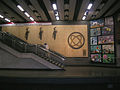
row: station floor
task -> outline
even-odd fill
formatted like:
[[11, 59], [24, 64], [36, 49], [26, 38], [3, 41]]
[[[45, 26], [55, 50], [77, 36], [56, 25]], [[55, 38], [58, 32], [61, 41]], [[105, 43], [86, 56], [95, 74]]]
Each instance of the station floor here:
[[[49, 84], [54, 86], [50, 88], [58, 88], [59, 86], [59, 85], [63, 85], [63, 88], [59, 88], [58, 90], [60, 90], [64, 88], [64, 87], [69, 88], [71, 88], [70, 90], [75, 90], [75, 88], [71, 89], [72, 86], [75, 87], [79, 87], [81, 86], [83, 88], [87, 86], [90, 88], [86, 88], [89, 90], [93, 88], [99, 88], [103, 89], [112, 88], [117, 89], [115, 88], [120, 88], [120, 68], [108, 67], [104, 67], [86, 66], [67, 66], [66, 65], [65, 70], [55, 70], [51, 71], [47, 70], [0, 70], [0, 87], [4, 85], [8, 85], [9, 89], [10, 87], [9, 85], [17, 86], [18, 85], [25, 85], [24, 88], [27, 84], [29, 88], [31, 86], [34, 88], [36, 87], [36, 83], [38, 85], [37, 87], [44, 84], [44, 86], [45, 84], [44, 90], [52, 90], [52, 89], [45, 89], [46, 88], [47, 88], [46, 83], [47, 85]], [[31, 89], [33, 90], [37, 90], [38, 89]], [[22, 88], [18, 87], [21, 89], [24, 89]], [[54, 89], [53, 90], [57, 90], [58, 89]], [[68, 86], [68, 87], [65, 86], [69, 85]], [[18, 90], [18, 88], [16, 89]], [[58, 84], [58, 87], [57, 86]]]

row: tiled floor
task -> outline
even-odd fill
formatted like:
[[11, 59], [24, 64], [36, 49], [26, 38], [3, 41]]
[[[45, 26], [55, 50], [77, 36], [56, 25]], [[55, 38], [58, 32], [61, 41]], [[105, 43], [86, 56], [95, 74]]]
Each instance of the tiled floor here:
[[32, 78], [32, 77], [35, 78], [43, 78], [41, 77], [54, 78], [52, 77], [58, 78], [67, 77], [65, 78], [71, 77], [69, 78], [77, 77], [82, 78], [86, 77], [84, 78], [89, 77], [87, 78], [96, 77], [119, 77], [120, 75], [120, 68], [114, 68], [102, 67], [88, 66], [90, 67], [84, 66], [67, 66], [66, 68], [65, 66], [65, 71], [61, 71], [57, 70], [53, 71], [44, 70], [46, 71], [42, 70], [0, 70], [0, 78], [1, 76], [10, 77], [25, 77], [29, 78], [27, 77]]
[[[89, 90], [108, 89], [112, 89], [117, 90], [115, 89], [120, 88], [119, 86], [120, 84], [120, 68], [115, 68], [99, 67], [91, 66], [93, 67], [83, 66], [75, 66], [77, 67], [70, 66], [72, 67], [68, 66], [70, 67], [65, 67], [65, 71], [58, 71], [60, 70], [52, 71], [34, 70], [0, 70], [0, 90], [7, 90], [11, 89], [18, 90], [78, 90]], [[81, 89], [78, 89], [79, 88]]]

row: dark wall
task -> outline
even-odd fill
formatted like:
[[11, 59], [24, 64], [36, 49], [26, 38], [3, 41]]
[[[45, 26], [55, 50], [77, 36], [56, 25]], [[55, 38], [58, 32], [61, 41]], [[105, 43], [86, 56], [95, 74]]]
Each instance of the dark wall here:
[[116, 41], [115, 39], [116, 47], [116, 62], [117, 66], [120, 66], [120, 12], [119, 12], [114, 15], [115, 25], [115, 35]]

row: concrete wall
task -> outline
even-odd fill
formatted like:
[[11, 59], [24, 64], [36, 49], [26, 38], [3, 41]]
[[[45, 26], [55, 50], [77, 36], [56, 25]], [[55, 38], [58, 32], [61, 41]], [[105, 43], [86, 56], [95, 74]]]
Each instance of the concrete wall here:
[[18, 58], [12, 55], [6, 51], [0, 48], [0, 68], [12, 68], [17, 69], [15, 68], [22, 69], [49, 69], [47, 67], [31, 59], [24, 59]]
[[[3, 27], [2, 30], [13, 34], [18, 37], [29, 43], [36, 44], [42, 44], [47, 43], [49, 45], [50, 49], [59, 53], [67, 57], [88, 57], [88, 32], [87, 25], [49, 25], [51, 26], [13, 26]], [[68, 44], [68, 38], [71, 33], [74, 33], [72, 32], [77, 32], [81, 33], [84, 37], [85, 38], [85, 42], [83, 46], [79, 49], [75, 49], [71, 48]], [[29, 33], [28, 40], [25, 40], [25, 36], [26, 28], [27, 28], [29, 27]], [[57, 31], [56, 35], [56, 39], [54, 41], [53, 36], [54, 27], [56, 27], [56, 31]], [[41, 27], [43, 32], [42, 36], [42, 40], [40, 40], [39, 35], [40, 29]], [[77, 37], [75, 40], [74, 38], [74, 42], [76, 45], [78, 41]], [[82, 38], [81, 41], [82, 42], [83, 42]], [[85, 51], [85, 56], [84, 54]]]

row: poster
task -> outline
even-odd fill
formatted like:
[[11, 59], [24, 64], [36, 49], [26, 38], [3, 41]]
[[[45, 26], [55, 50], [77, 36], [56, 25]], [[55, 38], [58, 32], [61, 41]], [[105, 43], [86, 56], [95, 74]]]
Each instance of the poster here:
[[90, 35], [93, 36], [97, 36], [101, 35], [101, 31], [100, 28], [93, 28], [95, 29], [90, 29]]
[[102, 62], [101, 59], [101, 54], [91, 54], [91, 61], [96, 62]]
[[101, 45], [94, 45], [96, 46], [91, 46], [91, 53], [101, 53]]
[[106, 26], [102, 28], [102, 35], [106, 35], [113, 34], [114, 33], [113, 28], [113, 26]]
[[97, 37], [92, 37], [90, 38], [91, 44], [92, 45], [97, 45]]
[[114, 54], [103, 54], [103, 63], [114, 63]]
[[110, 36], [99, 36], [98, 39], [98, 44], [113, 44], [114, 43], [114, 39], [113, 35], [108, 35]]
[[108, 17], [106, 18], [105, 19], [105, 25], [114, 25], [113, 17]]
[[90, 21], [90, 28], [103, 27], [104, 25], [104, 20], [103, 19], [99, 19], [99, 20]]
[[102, 53], [112, 53], [110, 54], [114, 53], [114, 45], [103, 45], [102, 48]]

